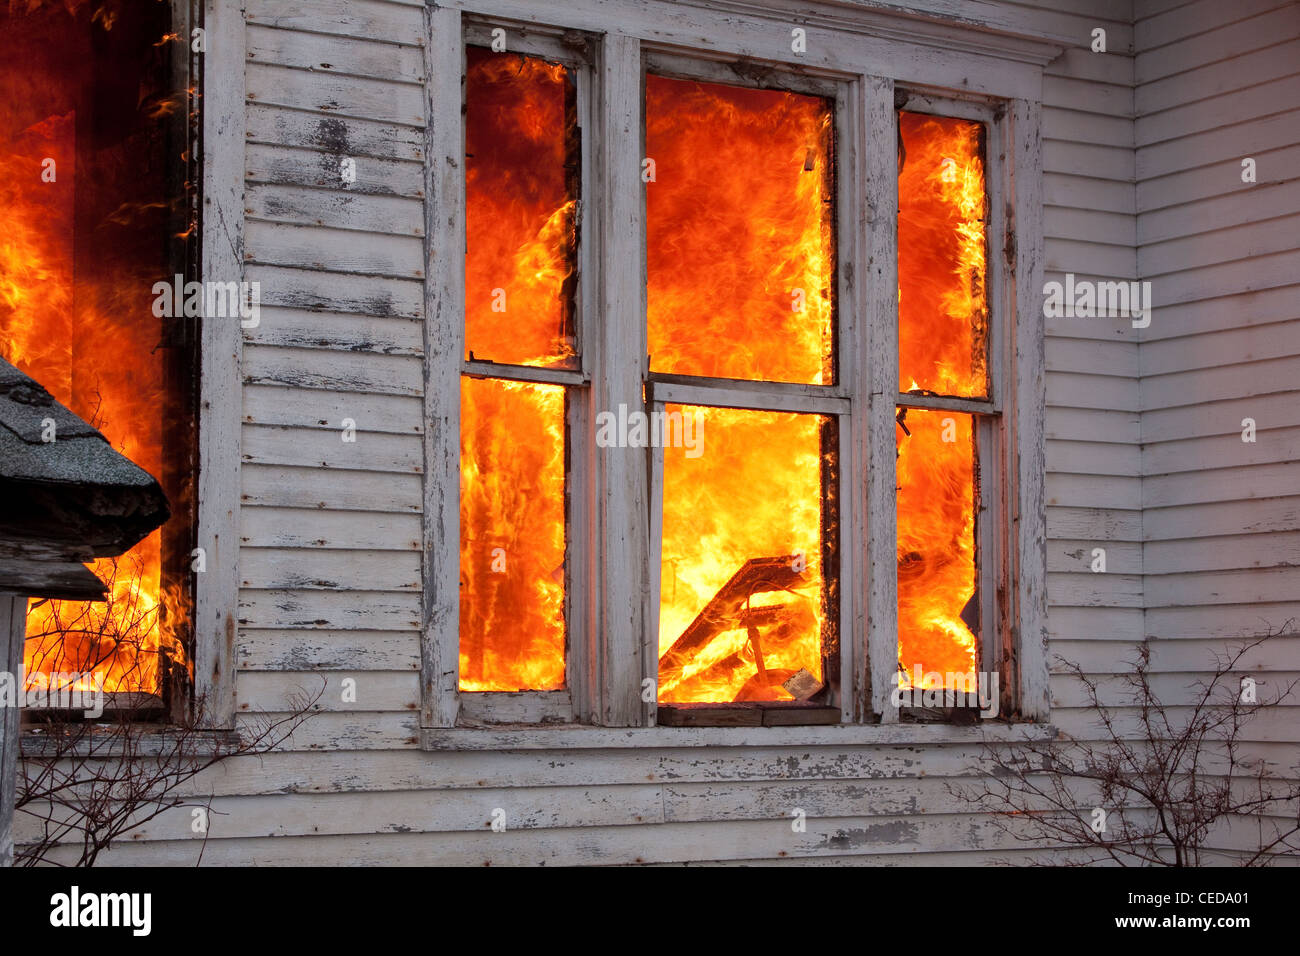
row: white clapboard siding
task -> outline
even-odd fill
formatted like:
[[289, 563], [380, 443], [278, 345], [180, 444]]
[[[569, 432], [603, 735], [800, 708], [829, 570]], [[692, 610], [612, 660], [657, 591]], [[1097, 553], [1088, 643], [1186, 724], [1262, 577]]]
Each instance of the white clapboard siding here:
[[[416, 161], [350, 157], [346, 152], [323, 152], [311, 149], [293, 148], [288, 144], [269, 146], [249, 144], [246, 154], [246, 176], [249, 183], [264, 183], [335, 189], [351, 194], [368, 194], [417, 198], [423, 197], [422, 164]], [[354, 159], [351, 169], [355, 176], [352, 182], [344, 183], [342, 161], [345, 157]]]
[[[207, 846], [190, 833], [188, 815], [169, 810], [103, 859], [114, 862], [233, 864], [587, 864], [754, 862], [797, 865], [1028, 862], [1036, 854], [949, 790], [979, 781], [989, 764], [978, 735], [951, 734], [940, 742], [826, 744], [815, 728], [796, 744], [758, 735], [748, 746], [611, 743], [534, 750], [505, 731], [496, 749], [421, 750], [420, 683], [424, 407], [426, 5], [418, 0], [246, 0], [245, 277], [260, 284], [262, 316], [244, 335], [235, 700], [237, 726], [250, 730], [284, 715], [300, 695], [322, 694], [308, 720], [270, 756], [223, 761], [179, 792], [217, 801]], [[1208, 0], [1175, 7], [1169, 0], [914, 1], [923, 14], [971, 18], [1069, 47], [1042, 78], [1045, 279], [1157, 280], [1153, 326], [1136, 330], [1128, 319], [1046, 319], [1048, 649], [1098, 675], [1120, 674], [1149, 635], [1160, 689], [1172, 693], [1202, 673], [1221, 642], [1295, 612], [1299, 491], [1293, 465], [1300, 411], [1294, 368], [1298, 263], [1286, 241], [1300, 210], [1294, 178], [1297, 111], [1277, 113], [1295, 98], [1292, 17], [1278, 0], [1249, 0], [1240, 13]], [[553, 3], [559, 25], [596, 28], [601, 18], [660, 28], [643, 4]], [[1095, 718], [1057, 662], [1051, 682], [1054, 726], [1095, 739]], [[1296, 737], [1295, 708], [1252, 725], [1259, 752], [1282, 766]], [[931, 81], [960, 83], [966, 52], [933, 51], [906, 67]], [[774, 41], [754, 18], [735, 18], [735, 37], [711, 47], [763, 56]], [[702, 5], [678, 4], [663, 31], [677, 43], [720, 16]], [[1285, 677], [1300, 638], [1293, 635], [1251, 655], [1246, 664]], [[1254, 446], [1239, 442], [1240, 422], [1262, 388], [1269, 392]], [[1258, 151], [1260, 183], [1239, 183], [1241, 150]], [[1038, 89], [1021, 64], [1007, 63], [1007, 89]], [[836, 68], [851, 45], [838, 38], [816, 64]], [[516, 19], [542, 15], [537, 5], [501, 0]], [[1108, 53], [1088, 50], [1096, 26], [1107, 29]], [[809, 814], [804, 834], [787, 825], [794, 806]], [[1106, 549], [1107, 572], [1092, 573], [1093, 548]], [[507, 832], [490, 832], [495, 808], [507, 812]], [[343, 419], [355, 421], [355, 442], [343, 442]]]
[[138, 845], [124, 844], [102, 855], [105, 865], [124, 865], [149, 861], [170, 865], [194, 865], [202, 848], [205, 865], [379, 865], [399, 860], [406, 865], [517, 865], [525, 861], [542, 866], [627, 865], [648, 862], [709, 862], [717, 856], [741, 860], [772, 856], [859, 855], [911, 853], [922, 854], [961, 845], [984, 850], [1014, 849], [1023, 846], [986, 816], [954, 814], [883, 816], [866, 820], [852, 817], [807, 818], [806, 831], [795, 833], [785, 821], [708, 821], [696, 823], [663, 823], [651, 827], [585, 826], [578, 841], [566, 828], [491, 830], [489, 826], [459, 832], [290, 837], [263, 837], [235, 840], [156, 841], [142, 854]]
[[[1227, 328], [1217, 332], [1144, 342], [1142, 350], [1143, 374], [1158, 374], [1181, 370], [1208, 369], [1224, 362], [1236, 364], [1250, 362], [1265, 358], [1300, 354], [1300, 344], [1289, 333], [1288, 323], [1300, 318], [1300, 302], [1284, 320], [1276, 323]], [[1285, 406], [1289, 414], [1294, 405], [1294, 392], [1281, 396], [1292, 403]], [[1297, 221], [1295, 235], [1300, 235], [1300, 221]], [[1280, 420], [1270, 413], [1269, 420], [1276, 422]], [[1269, 401], [1270, 412], [1275, 406], [1274, 400]]]
[[275, 345], [289, 347], [318, 348], [387, 354], [421, 355], [422, 349], [420, 324], [417, 320], [389, 316], [381, 317], [263, 306], [258, 327], [245, 332], [245, 341], [252, 345]]
[[1193, 605], [1149, 608], [1146, 613], [1146, 627], [1152, 637], [1176, 637], [1190, 639], [1239, 640], [1282, 629], [1289, 633], [1300, 633], [1300, 613], [1296, 609], [1293, 596], [1279, 602], [1257, 603], [1246, 606], [1228, 604], [1219, 606]]
[[[356, 441], [344, 442], [344, 431], [313, 428], [245, 425], [242, 430], [241, 454], [244, 462], [256, 464], [293, 465], [311, 468], [388, 472], [418, 473], [422, 471], [419, 436], [356, 432]], [[327, 400], [320, 405], [321, 413], [333, 414], [336, 407]], [[373, 484], [380, 487], [382, 480], [375, 478]]]
[[1186, 541], [1194, 538], [1236, 534], [1255, 535], [1291, 531], [1300, 526], [1300, 495], [1282, 497], [1146, 509], [1143, 516], [1145, 537], [1149, 550], [1157, 549], [1162, 541]]
[[340, 671], [334, 672], [254, 671], [240, 677], [237, 697], [239, 709], [261, 713], [285, 712], [292, 709], [293, 701], [306, 695], [317, 698], [312, 709], [329, 712], [412, 711], [418, 706], [419, 685], [418, 676], [410, 671], [383, 671], [371, 667], [353, 672]]
[[1057, 605], [1052, 611], [1049, 621], [1049, 633], [1054, 642], [1050, 648], [1053, 658], [1059, 654], [1069, 660], [1076, 659], [1056, 650], [1056, 641], [1119, 641], [1128, 642], [1138, 639], [1133, 636], [1141, 634], [1143, 615], [1143, 608], [1107, 607], [1067, 607]]
[[422, 12], [419, 6], [376, 0], [246, 0], [247, 21], [252, 25], [263, 24], [297, 32], [329, 34], [344, 38], [359, 38], [418, 46], [422, 41]]
[[274, 184], [257, 184], [249, 187], [245, 193], [246, 213], [250, 220], [299, 225], [311, 225], [391, 235], [423, 236], [423, 203], [414, 199]]
[[361, 549], [411, 551], [421, 550], [419, 515], [271, 508], [246, 508], [241, 516], [241, 544], [250, 548], [300, 549], [317, 550], [354, 550]]
[[[383, 123], [354, 117], [333, 117], [279, 107], [250, 104], [247, 113], [246, 141], [251, 145], [278, 146], [319, 152], [333, 157], [335, 170], [343, 156], [357, 159], [368, 158], [393, 161], [422, 162], [424, 153], [423, 130], [416, 126]], [[358, 173], [365, 169], [365, 163], [360, 163]]]
[[333, 35], [325, 35], [252, 23], [247, 31], [246, 52], [250, 62], [273, 64], [286, 67], [388, 81], [417, 86], [422, 82], [424, 65], [421, 49], [412, 45]]
[[265, 267], [253, 264], [248, 266], [246, 273], [250, 282], [259, 282], [265, 304], [312, 311], [325, 311], [348, 314], [416, 319], [422, 315], [422, 282], [349, 275], [334, 275], [319, 271]]
[[376, 394], [301, 388], [290, 385], [250, 385], [245, 386], [243, 421], [250, 424], [293, 426], [302, 428], [341, 429], [343, 418], [352, 418], [359, 432], [385, 432], [393, 434], [422, 434], [424, 426], [418, 415], [419, 400], [412, 396]]
[[419, 640], [416, 632], [245, 629], [241, 634], [237, 648], [237, 663], [240, 671], [315, 671], [371, 669], [382, 670], [419, 670]]
[[384, 393], [392, 395], [417, 396], [422, 389], [421, 360], [418, 356], [381, 354], [358, 350], [301, 349], [261, 346], [249, 343], [244, 350], [245, 378], [250, 384], [291, 386], [297, 388], [331, 392], [319, 397], [320, 409], [329, 410], [334, 393]]
[[422, 509], [421, 484], [420, 475], [388, 473], [379, 478], [367, 472], [323, 470], [310, 464], [300, 467], [263, 465], [246, 462], [242, 468], [242, 501], [245, 506], [274, 506], [294, 508], [375, 512], [419, 513]]
[[419, 606], [418, 593], [378, 591], [380, 592], [246, 588], [240, 591], [238, 617], [241, 628], [308, 628], [377, 630], [416, 630], [419, 625]]
[[316, 111], [339, 116], [353, 116], [387, 122], [419, 126], [423, 124], [423, 98], [419, 84], [375, 80], [321, 72], [298, 70], [250, 62], [246, 72], [249, 101], [295, 109]]

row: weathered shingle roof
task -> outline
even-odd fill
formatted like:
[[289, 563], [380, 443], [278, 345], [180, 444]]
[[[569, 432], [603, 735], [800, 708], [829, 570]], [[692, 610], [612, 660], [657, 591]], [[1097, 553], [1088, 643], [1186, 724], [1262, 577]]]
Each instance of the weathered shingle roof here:
[[56, 400], [40, 384], [0, 358], [0, 566], [0, 588], [9, 588], [22, 560], [77, 562], [122, 554], [166, 520], [170, 511], [164, 494], [156, 479], [111, 447], [103, 435]]

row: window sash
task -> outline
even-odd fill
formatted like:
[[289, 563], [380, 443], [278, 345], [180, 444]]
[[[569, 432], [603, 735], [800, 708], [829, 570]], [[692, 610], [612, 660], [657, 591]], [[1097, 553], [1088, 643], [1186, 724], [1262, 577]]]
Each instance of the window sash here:
[[[763, 66], [746, 78], [709, 51], [683, 56], [613, 29], [589, 44], [591, 85], [585, 124], [581, 239], [581, 370], [558, 372], [462, 362], [462, 338], [448, 316], [462, 317], [458, 269], [432, 270], [427, 290], [430, 419], [443, 425], [427, 433], [426, 526], [431, 553], [431, 591], [426, 594], [423, 725], [454, 727], [462, 704], [456, 691], [456, 642], [448, 648], [444, 633], [456, 620], [455, 561], [449, 590], [447, 568], [438, 566], [438, 553], [456, 548], [455, 513], [449, 537], [439, 481], [458, 487], [457, 447], [446, 456], [446, 434], [459, 441], [459, 418], [439, 389], [458, 399], [460, 374], [535, 380], [538, 370], [582, 396], [587, 419], [572, 432], [587, 441], [571, 473], [575, 517], [590, 503], [589, 521], [573, 531], [573, 552], [592, 556], [583, 580], [569, 591], [575, 599], [570, 621], [585, 621], [584, 664], [571, 683], [574, 720], [608, 726], [654, 725], [657, 703], [642, 696], [657, 675], [662, 456], [648, 448], [649, 461], [624, 449], [596, 449], [591, 439], [595, 410], [616, 408], [620, 402], [654, 411], [663, 402], [836, 414], [840, 425], [840, 719], [845, 723], [891, 722], [888, 678], [897, 670], [896, 515], [894, 514], [894, 432], [896, 407], [938, 408], [974, 414], [981, 455], [980, 494], [991, 505], [980, 521], [982, 660], [1016, 663], [1017, 673], [1004, 672], [1004, 701], [1009, 693], [1026, 716], [1046, 716], [1042, 506], [1042, 328], [1032, 291], [1041, 282], [1039, 106], [1019, 99], [998, 105], [908, 83], [906, 109], [988, 122], [986, 181], [989, 194], [989, 394], [987, 401], [900, 394], [897, 381], [897, 171], [894, 150], [869, 148], [897, 140], [896, 84], [888, 76]], [[644, 71], [828, 96], [834, 101], [836, 181], [836, 355], [835, 384], [807, 386], [648, 374], [645, 348], [644, 189], [640, 179]], [[457, 170], [429, 163], [429, 236], [436, 249], [463, 249], [463, 185], [457, 197]], [[430, 77], [463, 58], [462, 17], [455, 7], [431, 7]], [[460, 123], [431, 124], [429, 157], [454, 156]], [[430, 116], [459, 116], [460, 91], [430, 83]], [[511, 52], [529, 52], [518, 28], [506, 27]], [[1005, 586], [1007, 599], [1002, 607], [986, 592]], [[557, 43], [561, 31], [527, 28]], [[435, 361], [445, 347], [455, 363]], [[1022, 222], [1019, 247], [1010, 237]]]
[[[1008, 326], [1015, 327], [1015, 298], [1010, 293], [1011, 265], [999, 245], [1007, 233], [1006, 209], [1012, 196], [1009, 165], [1001, 158], [1012, 150], [1003, 109], [981, 100], [910, 87], [905, 90], [895, 88], [888, 113], [883, 93], [877, 97], [877, 127], [897, 141], [899, 109], [982, 122], [986, 127], [985, 176], [988, 215], [986, 272], [988, 320], [987, 359], [988, 393], [985, 399], [901, 392], [898, 377], [898, 303], [895, 295], [886, 306], [889, 318], [881, 332], [883, 348], [873, 349], [874, 381], [886, 386], [881, 392], [895, 394], [892, 406], [970, 414], [979, 466], [976, 490], [980, 507], [976, 515], [976, 584], [980, 605], [980, 632], [977, 636], [976, 669], [999, 674], [1003, 714], [1017, 706], [1014, 679], [1008, 668], [1014, 656], [1012, 606], [1015, 600], [1008, 578], [1011, 531], [1009, 494], [1013, 489], [1015, 435], [1008, 415], [1003, 415], [1009, 370], [1016, 368], [1014, 352], [1009, 354]], [[890, 588], [872, 588], [872, 607], [879, 624], [871, 628], [869, 639], [884, 640], [888, 646], [871, 654], [872, 709], [883, 724], [896, 722], [900, 715], [888, 700], [898, 655], [897, 582]], [[891, 154], [888, 163], [892, 172], [892, 224], [893, 266], [897, 270], [897, 171]], [[893, 409], [882, 400], [875, 423], [879, 428], [886, 410], [891, 416], [888, 446], [893, 450]], [[891, 515], [890, 549], [897, 547], [897, 515]], [[878, 540], [869, 544], [877, 561], [884, 561], [884, 546]], [[877, 447], [883, 451], [884, 436], [876, 435]], [[892, 484], [896, 473], [891, 464], [887, 477]]]

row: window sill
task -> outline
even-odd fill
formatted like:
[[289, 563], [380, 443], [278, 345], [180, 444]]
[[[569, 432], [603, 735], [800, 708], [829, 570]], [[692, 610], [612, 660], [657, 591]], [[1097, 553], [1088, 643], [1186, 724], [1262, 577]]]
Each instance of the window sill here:
[[487, 751], [791, 746], [925, 746], [951, 744], [1013, 743], [1054, 739], [1058, 730], [1050, 724], [1021, 723], [992, 723], [966, 727], [912, 724], [766, 727], [683, 727], [607, 728], [575, 726], [537, 728], [525, 726], [466, 729], [422, 728], [421, 748], [430, 751]]

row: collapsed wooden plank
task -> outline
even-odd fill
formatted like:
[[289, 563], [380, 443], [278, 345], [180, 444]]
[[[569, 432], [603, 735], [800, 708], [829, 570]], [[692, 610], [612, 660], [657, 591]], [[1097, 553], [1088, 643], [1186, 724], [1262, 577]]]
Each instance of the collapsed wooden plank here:
[[750, 558], [716, 593], [668, 650], [660, 657], [659, 680], [661, 686], [677, 681], [688, 664], [719, 635], [727, 631], [743, 628], [748, 630], [776, 624], [784, 620], [789, 611], [787, 605], [768, 605], [750, 608], [749, 602], [753, 595], [778, 591], [791, 591], [808, 583], [807, 574], [795, 570], [789, 556]]

